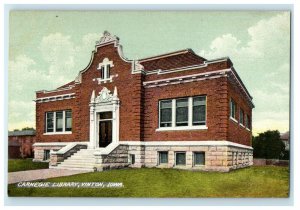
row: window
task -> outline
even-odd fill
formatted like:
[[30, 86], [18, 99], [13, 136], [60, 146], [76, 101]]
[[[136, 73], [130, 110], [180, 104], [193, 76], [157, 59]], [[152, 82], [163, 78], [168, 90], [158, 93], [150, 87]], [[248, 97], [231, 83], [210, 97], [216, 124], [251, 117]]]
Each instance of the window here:
[[250, 129], [251, 127], [251, 120], [248, 114], [245, 116], [245, 124], [246, 128]]
[[105, 79], [105, 66], [101, 66], [101, 79]]
[[244, 125], [244, 113], [243, 109], [240, 108], [240, 112], [239, 121], [241, 125]]
[[176, 126], [188, 126], [188, 98], [184, 98], [186, 99], [177, 99], [176, 102]]
[[100, 69], [101, 71], [101, 79], [109, 79], [110, 77], [110, 66], [111, 68], [110, 64], [106, 64], [108, 65], [102, 65]]
[[177, 157], [175, 157], [176, 159], [176, 165], [186, 165], [186, 153], [184, 152], [177, 152], [175, 156]]
[[194, 96], [196, 97], [191, 97], [175, 99], [161, 100], [159, 102], [159, 128], [163, 128], [160, 130], [171, 130], [194, 129], [206, 129], [206, 96]]
[[110, 78], [110, 66], [109, 63], [106, 67], [106, 78]]
[[53, 112], [49, 112], [47, 113], [46, 114], [46, 132], [53, 132], [54, 130], [54, 114]]
[[193, 100], [193, 125], [205, 125], [206, 123], [206, 97], [204, 96], [200, 96], [202, 97], [194, 97]]
[[172, 125], [172, 100], [168, 100], [164, 101], [160, 101], [160, 127], [171, 127]]
[[66, 115], [65, 118], [66, 116], [65, 125], [65, 130], [68, 131], [72, 131], [72, 112], [70, 111], [66, 111]]
[[44, 150], [44, 155], [43, 160], [49, 160], [50, 158], [50, 150]]
[[131, 164], [135, 164], [135, 155], [134, 154], [130, 154], [129, 157], [129, 163]]
[[203, 152], [194, 152], [194, 166], [206, 165], [205, 164], [205, 153]]
[[164, 152], [159, 152], [159, 164], [167, 164], [168, 162], [168, 152], [166, 151]]
[[230, 101], [230, 117], [234, 119], [236, 118], [236, 104], [234, 100], [232, 98]]
[[63, 111], [47, 112], [46, 111], [45, 128], [46, 133], [59, 133], [68, 132], [72, 131], [72, 114], [71, 110], [67, 110]]
[[61, 111], [57, 112], [56, 113], [56, 132], [62, 132], [63, 130], [63, 112]]

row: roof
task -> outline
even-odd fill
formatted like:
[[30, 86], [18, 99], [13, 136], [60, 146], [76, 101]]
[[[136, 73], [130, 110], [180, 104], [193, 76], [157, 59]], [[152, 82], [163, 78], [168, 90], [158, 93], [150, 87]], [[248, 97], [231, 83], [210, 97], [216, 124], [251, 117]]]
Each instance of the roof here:
[[280, 137], [281, 140], [289, 140], [290, 135], [289, 137], [289, 131], [286, 132], [281, 134]]
[[74, 85], [75, 83], [75, 81], [72, 81], [59, 87], [56, 89], [60, 89], [69, 87], [70, 85]]
[[21, 131], [9, 131], [8, 136], [31, 136], [36, 134], [36, 131], [34, 130], [23, 130]]
[[157, 70], [159, 69], [164, 70], [189, 66], [203, 64], [206, 59], [197, 55], [190, 49], [184, 49], [186, 50], [182, 50], [164, 54], [152, 57], [145, 58], [139, 60], [140, 64], [144, 66], [144, 70], [146, 71]]

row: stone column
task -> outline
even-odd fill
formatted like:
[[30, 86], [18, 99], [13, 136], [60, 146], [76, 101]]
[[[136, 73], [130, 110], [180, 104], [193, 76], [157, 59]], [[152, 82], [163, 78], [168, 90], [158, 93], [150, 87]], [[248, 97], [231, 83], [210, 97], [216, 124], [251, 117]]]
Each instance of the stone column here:
[[89, 147], [91, 148], [95, 148], [96, 144], [95, 146], [95, 120], [96, 122], [95, 115], [95, 109], [94, 104], [90, 104], [90, 142]]

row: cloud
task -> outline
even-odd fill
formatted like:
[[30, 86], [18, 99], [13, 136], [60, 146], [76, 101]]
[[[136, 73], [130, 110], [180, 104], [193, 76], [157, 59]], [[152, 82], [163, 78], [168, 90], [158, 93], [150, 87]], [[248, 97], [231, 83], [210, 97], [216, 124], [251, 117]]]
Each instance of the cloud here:
[[262, 78], [266, 81], [264, 86], [259, 86], [255, 88], [252, 92], [254, 98], [254, 102], [256, 106], [253, 112], [253, 129], [254, 133], [261, 132], [271, 129], [277, 129], [283, 132], [289, 130], [289, 85], [288, 80], [284, 79], [289, 76], [289, 64], [285, 63], [273, 70], [271, 74], [265, 74], [265, 78]]
[[95, 45], [96, 40], [99, 40], [100, 38], [99, 34], [97, 33], [89, 33], [85, 35], [84, 35], [81, 41], [83, 43], [80, 45], [80, 49], [83, 50], [91, 51]]
[[209, 59], [228, 56], [232, 59], [241, 74], [250, 87], [250, 92], [254, 99], [255, 107], [253, 111], [253, 129], [254, 133], [264, 131], [270, 129], [278, 129], [282, 131], [288, 130], [289, 124], [289, 74], [290, 66], [289, 62], [290, 44], [290, 27], [289, 23], [290, 17], [288, 11], [272, 17], [268, 19], [264, 19], [259, 21], [255, 24], [247, 29], [249, 39], [244, 42], [234, 35], [230, 33], [221, 35], [212, 40], [208, 50], [201, 50], [200, 55]]
[[77, 45], [72, 41], [70, 36], [66, 36], [60, 33], [54, 33], [42, 38], [38, 47], [37, 48], [40, 52], [39, 60], [35, 60], [29, 56], [24, 54], [15, 57], [9, 61], [9, 129], [20, 128], [28, 126], [32, 126], [35, 127], [35, 108], [33, 100], [35, 97], [35, 91], [43, 89], [54, 89], [74, 79], [81, 69], [78, 67], [82, 61], [86, 60], [86, 65], [88, 64], [91, 54], [91, 52], [94, 48], [96, 40], [99, 39], [99, 34], [91, 33], [84, 35], [83, 37]]
[[70, 40], [70, 36], [65, 36], [59, 33], [55, 33], [42, 38], [39, 48], [41, 52], [42, 57], [47, 64], [48, 68], [45, 73], [49, 75], [50, 77], [55, 78], [55, 85], [62, 84], [68, 81], [73, 79], [74, 75], [75, 59], [76, 55], [78, 52], [76, 47], [72, 41]]
[[248, 34], [250, 38], [248, 42], [244, 43], [231, 33], [225, 34], [215, 38], [210, 45], [209, 50], [202, 50], [199, 54], [207, 58], [211, 59], [219, 57], [229, 56], [235, 58], [235, 57], [244, 58], [260, 58], [260, 59], [272, 56], [278, 56], [279, 60], [281, 55], [285, 55], [285, 53], [288, 53], [290, 48], [289, 43], [289, 39], [286, 38], [289, 37], [290, 31], [289, 19], [290, 17], [288, 12], [280, 14], [266, 20], [262, 20], [247, 29]]
[[18, 98], [19, 100], [30, 99], [27, 97], [29, 92], [30, 94], [31, 92], [31, 100], [33, 99], [34, 93], [35, 90], [31, 89], [33, 88], [32, 84], [35, 84], [37, 86], [41, 85], [48, 81], [49, 81], [50, 77], [42, 72], [37, 70], [38, 69], [35, 61], [31, 58], [25, 55], [18, 55], [14, 60], [10, 60], [9, 63], [9, 85], [10, 93], [9, 97], [14, 99]]
[[35, 119], [34, 121], [35, 115], [35, 103], [32, 101], [22, 101], [17, 99], [15, 100], [10, 100], [8, 105], [9, 109], [8, 118], [10, 123], [11, 122], [15, 122], [9, 124], [9, 129], [12, 130], [17, 128], [20, 129], [27, 126], [30, 127], [35, 127]]
[[290, 48], [289, 43], [290, 39], [286, 39], [290, 34], [290, 24], [289, 26], [290, 17], [289, 13], [287, 12], [275, 16], [269, 19], [264, 19], [260, 21], [252, 27], [248, 28], [248, 32], [251, 38], [247, 44], [249, 49], [254, 49], [259, 52], [263, 53], [264, 57], [270, 55], [269, 53], [278, 55], [278, 56], [285, 52], [288, 52]]

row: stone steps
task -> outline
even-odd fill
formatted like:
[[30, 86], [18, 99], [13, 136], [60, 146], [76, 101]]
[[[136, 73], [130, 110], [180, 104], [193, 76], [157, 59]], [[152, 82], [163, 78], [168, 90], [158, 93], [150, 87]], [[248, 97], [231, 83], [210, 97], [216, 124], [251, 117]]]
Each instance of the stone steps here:
[[71, 167], [57, 166], [50, 166], [49, 168], [59, 169], [74, 170], [80, 170], [90, 172], [94, 172], [94, 169], [92, 168], [81, 168]]
[[109, 151], [105, 150], [104, 148], [100, 150], [100, 158], [98, 155], [99, 160], [96, 160], [96, 156], [93, 155], [96, 151], [99, 155], [99, 149], [82, 149], [78, 151], [69, 157], [67, 158], [56, 166], [52, 166], [51, 168], [64, 169], [74, 170], [95, 171], [96, 167], [100, 171], [115, 168], [121, 168], [128, 167], [128, 149], [123, 147], [125, 146], [122, 146], [118, 147], [113, 147], [113, 150]]
[[66, 163], [62, 163], [57, 166], [67, 167], [71, 167], [75, 166], [81, 168], [86, 168], [84, 167], [93, 168], [95, 164], [96, 163], [86, 163], [72, 162], [68, 162]]
[[93, 154], [96, 151], [92, 149], [82, 149], [75, 153], [53, 168], [62, 169], [77, 170], [94, 171], [95, 164], [96, 160]]
[[91, 159], [93, 158], [85, 159], [87, 158], [78, 159], [80, 158], [70, 158], [63, 161], [65, 163], [69, 162], [73, 162], [88, 163], [94, 163], [95, 162], [95, 158]]

